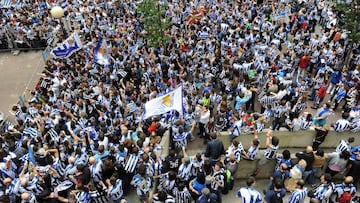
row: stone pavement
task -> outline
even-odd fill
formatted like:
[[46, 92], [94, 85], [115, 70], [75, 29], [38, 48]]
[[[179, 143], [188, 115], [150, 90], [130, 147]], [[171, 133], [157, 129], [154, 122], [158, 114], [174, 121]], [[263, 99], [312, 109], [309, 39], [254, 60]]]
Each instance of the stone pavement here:
[[[20, 52], [20, 54], [16, 56], [9, 52], [0, 53], [0, 94], [2, 95], [0, 105], [0, 111], [3, 112], [5, 117], [7, 116], [9, 111], [13, 105], [18, 101], [20, 96], [27, 92], [26, 88], [33, 90], [37, 81], [40, 77], [36, 73], [42, 71], [44, 64], [43, 57], [42, 59], [41, 51], [34, 51], [30, 52]], [[12, 117], [10, 115], [10, 120]]]

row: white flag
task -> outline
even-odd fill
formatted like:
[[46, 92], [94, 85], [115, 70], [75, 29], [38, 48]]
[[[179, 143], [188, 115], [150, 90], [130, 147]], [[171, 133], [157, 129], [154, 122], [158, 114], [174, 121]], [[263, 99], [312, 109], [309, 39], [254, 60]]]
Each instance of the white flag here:
[[183, 112], [183, 105], [182, 100], [183, 102], [182, 93], [182, 87], [178, 87], [178, 88], [162, 96], [153, 99], [149, 101], [145, 104], [145, 113], [144, 111], [143, 119], [149, 118], [149, 117], [162, 114], [172, 110], [177, 110], [181, 115]]
[[78, 32], [75, 32], [63, 42], [52, 50], [51, 53], [53, 55], [57, 58], [67, 58], [73, 54], [75, 52], [81, 49], [82, 48], [82, 44], [80, 38], [77, 33]]

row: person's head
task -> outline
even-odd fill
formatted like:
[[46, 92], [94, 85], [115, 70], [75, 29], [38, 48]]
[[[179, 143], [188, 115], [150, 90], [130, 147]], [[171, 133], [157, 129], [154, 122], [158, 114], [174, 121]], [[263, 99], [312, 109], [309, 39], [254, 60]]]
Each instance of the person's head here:
[[289, 150], [285, 149], [282, 153], [283, 159], [287, 160], [291, 158], [291, 154]]
[[116, 180], [117, 180], [115, 176], [113, 176], [108, 180], [110, 180], [110, 184], [114, 186], [115, 184], [116, 186]]
[[328, 184], [332, 181], [332, 177], [331, 174], [327, 173], [324, 173], [324, 174], [320, 176], [320, 180], [322, 184]]
[[98, 151], [101, 155], [104, 151], [105, 150], [104, 145], [99, 145], [98, 150]]
[[26, 178], [20, 178], [20, 180], [21, 186], [26, 187], [28, 183], [28, 179]]
[[169, 178], [167, 178], [171, 181], [175, 180], [177, 176], [176, 172], [174, 171], [169, 171], [168, 175], [169, 173]]
[[301, 159], [298, 163], [299, 166], [304, 169], [307, 165], [306, 161], [303, 159]]
[[323, 149], [319, 148], [318, 148], [315, 154], [321, 157], [325, 156], [324, 155], [324, 153]]
[[216, 171], [220, 171], [223, 166], [223, 164], [219, 161], [217, 162], [216, 162], [214, 167]]
[[199, 182], [201, 184], [205, 184], [205, 174], [201, 172], [198, 172], [197, 175], [196, 179], [198, 183]]
[[344, 185], [348, 186], [353, 183], [353, 177], [351, 176], [346, 176], [344, 179]]
[[92, 165], [96, 163], [96, 158], [93, 156], [92, 155], [89, 159], [90, 166], [91, 165]]
[[9, 178], [5, 178], [3, 181], [3, 184], [7, 186], [11, 184], [12, 180], [12, 179], [8, 177]]
[[307, 146], [306, 151], [306, 153], [312, 153], [313, 151], [313, 150], [312, 146], [308, 145], [310, 146]]
[[324, 108], [329, 109], [330, 109], [331, 105], [330, 103], [326, 103], [325, 105], [324, 103]]
[[349, 159], [351, 155], [349, 151], [345, 150], [346, 151], [342, 151], [340, 155], [340, 158], [342, 158], [346, 160], [348, 160]]
[[239, 140], [238, 142], [235, 138], [232, 142], [232, 144], [234, 147], [238, 147], [239, 143]]
[[299, 179], [301, 180], [298, 180], [296, 184], [297, 188], [302, 189], [303, 189], [303, 188], [305, 184], [305, 183], [303, 179]]
[[259, 146], [259, 139], [253, 139], [252, 141], [252, 145], [256, 147]]
[[83, 172], [85, 168], [85, 165], [83, 164], [78, 164], [76, 167], [77, 171], [79, 172]]
[[248, 187], [253, 187], [255, 184], [255, 178], [252, 176], [251, 176], [247, 179], [246, 184]]
[[210, 135], [211, 140], [212, 139], [216, 139], [217, 138], [217, 134], [215, 132], [211, 132]]
[[158, 192], [157, 196], [159, 200], [159, 201], [164, 202], [165, 202], [165, 201], [167, 198], [167, 194], [165, 190], [162, 190]]
[[29, 201], [30, 199], [30, 193], [26, 192], [25, 192], [21, 194], [21, 199], [25, 201]]
[[279, 144], [279, 138], [275, 136], [273, 136], [271, 142], [272, 145], [274, 146], [278, 146]]
[[282, 178], [276, 178], [274, 181], [274, 185], [275, 189], [281, 189], [283, 187], [283, 183], [281, 179]]
[[236, 161], [236, 157], [234, 153], [231, 153], [229, 156], [229, 158], [230, 162], [234, 163]]
[[282, 163], [280, 166], [280, 169], [283, 170], [283, 171], [288, 169], [288, 165], [286, 163]]
[[207, 197], [209, 197], [210, 193], [211, 194], [209, 189], [206, 187], [202, 189], [202, 194]]
[[177, 186], [179, 190], [179, 191], [183, 191], [186, 186], [184, 182], [179, 182], [177, 185]]
[[347, 143], [352, 143], [356, 140], [355, 139], [354, 137], [349, 137], [347, 141], [349, 142]]
[[142, 176], [144, 176], [146, 173], [146, 165], [142, 164], [138, 167], [137, 171], [139, 175], [140, 174]]

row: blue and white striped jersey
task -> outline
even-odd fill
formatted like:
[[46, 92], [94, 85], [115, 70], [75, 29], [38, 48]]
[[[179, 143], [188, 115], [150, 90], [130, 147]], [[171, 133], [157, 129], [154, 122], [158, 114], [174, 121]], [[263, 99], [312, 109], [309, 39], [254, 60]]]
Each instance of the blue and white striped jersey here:
[[237, 196], [242, 198], [242, 203], [261, 203], [263, 201], [261, 195], [256, 189], [249, 187], [242, 187], [244, 188], [239, 188], [241, 189], [237, 192]]
[[287, 203], [303, 203], [305, 199], [307, 196], [307, 192], [308, 192], [307, 188], [302, 188], [304, 189], [297, 189], [294, 191], [292, 193], [289, 198], [288, 197]]
[[79, 191], [76, 195], [76, 199], [77, 201], [75, 202], [80, 203], [89, 203], [91, 202], [91, 198], [90, 193], [89, 193], [85, 191]]
[[137, 195], [142, 196], [146, 195], [151, 189], [151, 179], [148, 177], [145, 178], [138, 174], [137, 174], [133, 177], [132, 181], [132, 185], [137, 188]]
[[95, 164], [91, 165], [90, 168], [91, 177], [95, 183], [98, 183], [102, 181], [102, 167], [103, 163], [101, 159], [98, 159]]
[[22, 200], [21, 203], [38, 203], [37, 199], [36, 201], [36, 197], [33, 193], [29, 193], [29, 199], [27, 200]]
[[8, 196], [19, 196], [20, 194], [20, 179], [18, 178], [14, 178], [16, 179], [13, 179], [9, 186], [6, 189], [5, 194]]
[[226, 152], [226, 157], [229, 158], [231, 154], [234, 154], [237, 161], [240, 161], [241, 157], [241, 154], [244, 150], [243, 146], [241, 142], [240, 141], [237, 147], [232, 146], [234, 145], [229, 146], [228, 150]]
[[321, 202], [322, 203], [327, 203], [332, 193], [335, 186], [334, 183], [329, 183], [331, 184], [327, 185], [322, 184], [318, 187], [316, 188], [314, 192], [315, 198]]
[[338, 145], [335, 151], [338, 153], [341, 153], [343, 151], [347, 151], [351, 152], [351, 146], [347, 141], [346, 139], [341, 139], [343, 140], [340, 140]]
[[126, 162], [124, 169], [128, 172], [131, 173], [135, 172], [136, 167], [139, 161], [140, 160], [139, 155], [134, 154], [130, 154], [127, 159]]
[[338, 119], [335, 124], [334, 127], [336, 132], [344, 132], [344, 131], [349, 129], [350, 125], [350, 122], [348, 120], [341, 118], [342, 119]]
[[332, 202], [338, 202], [338, 198], [339, 198], [346, 192], [350, 193], [353, 197], [356, 193], [356, 188], [354, 184], [352, 184], [346, 185], [342, 183], [343, 184], [336, 184], [333, 192], [330, 199], [331, 199]]
[[116, 184], [112, 186], [108, 192], [108, 197], [113, 200], [116, 201], [121, 199], [123, 195], [122, 182], [122, 180], [118, 179], [116, 180]]
[[252, 146], [248, 149], [247, 154], [249, 159], [254, 160], [256, 157], [257, 153], [259, 149], [259, 146]]
[[[215, 171], [214, 169], [214, 172], [212, 176], [215, 177], [215, 178], [222, 186], [225, 182], [224, 170], [222, 169], [218, 170], [220, 171]], [[220, 188], [219, 187], [216, 183], [215, 181], [211, 181], [211, 189], [216, 191]]]
[[185, 187], [181, 192], [176, 186], [173, 191], [173, 193], [175, 197], [175, 202], [180, 203], [190, 203], [191, 201], [191, 195], [187, 188]]
[[268, 148], [266, 149], [264, 154], [267, 159], [272, 159], [276, 158], [277, 152], [279, 148], [279, 146], [275, 146], [271, 145], [271, 148]]
[[305, 130], [309, 129], [312, 124], [312, 120], [306, 120], [306, 118], [302, 117], [300, 120], [300, 128], [301, 130]]
[[188, 164], [184, 163], [180, 165], [178, 171], [179, 179], [184, 182], [189, 181], [191, 177], [191, 164]]

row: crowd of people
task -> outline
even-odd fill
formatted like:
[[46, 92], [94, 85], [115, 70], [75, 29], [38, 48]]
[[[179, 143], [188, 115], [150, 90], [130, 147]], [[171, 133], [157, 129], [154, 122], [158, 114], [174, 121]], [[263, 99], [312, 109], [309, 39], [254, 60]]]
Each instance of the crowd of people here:
[[[138, 2], [130, 0], [94, 1], [37, 1], [27, 0], [7, 8], [1, 8], [0, 36], [12, 42], [14, 36], [28, 47], [43, 47], [56, 34], [60, 42], [65, 39], [64, 32], [57, 32], [60, 22], [50, 16], [50, 9], [54, 6], [66, 2], [65, 30], [69, 33], [77, 31], [84, 45], [80, 50], [67, 59], [49, 58], [40, 79], [25, 106], [15, 105], [12, 109], [15, 118], [13, 123], [7, 123], [1, 137], [0, 159], [4, 160], [1, 166], [0, 186], [2, 202], [108, 202], [126, 202], [126, 194], [134, 187], [141, 201], [147, 202], [151, 199], [155, 202], [189, 202], [193, 199], [199, 202], [221, 202], [221, 197], [231, 185], [231, 178], [241, 158], [252, 160], [258, 157], [259, 140], [255, 138], [250, 149], [245, 152], [236, 138], [243, 133], [254, 132], [255, 136], [269, 125], [274, 131], [284, 127], [291, 131], [306, 130], [312, 125], [326, 132], [329, 127], [327, 120], [341, 104], [343, 110], [341, 119], [331, 125], [338, 133], [346, 130], [360, 132], [359, 85], [360, 58], [356, 49], [348, 65], [342, 62], [352, 51], [345, 32], [340, 29], [341, 21], [333, 3], [322, 0], [257, 2], [251, 1], [162, 1], [167, 7], [164, 17], [169, 18], [170, 27], [164, 32], [170, 39], [156, 47], [148, 47], [141, 15], [136, 8]], [[173, 90], [179, 85], [183, 86], [183, 112], [174, 111], [143, 120], [144, 104], [151, 99], [161, 96]], [[277, 157], [279, 139], [270, 132], [266, 141], [267, 148], [259, 163], [259, 170], [266, 161]], [[186, 144], [196, 137], [201, 137], [207, 145], [207, 150], [194, 156], [186, 156]], [[110, 63], [105, 65], [98, 64], [94, 58], [94, 50], [99, 39], [104, 39]], [[161, 157], [160, 139], [168, 129], [170, 133], [172, 150], [168, 156]], [[217, 133], [227, 130], [231, 136], [232, 146], [226, 154], [223, 145], [217, 138]], [[253, 202], [245, 194], [252, 194], [255, 180], [250, 177], [246, 183], [248, 187], [240, 190], [238, 194], [245, 201]], [[329, 169], [321, 180], [323, 184], [330, 184], [329, 176], [341, 170], [335, 167]], [[350, 156], [350, 148], [328, 156], [332, 160]], [[274, 182], [267, 192], [274, 194], [282, 190], [274, 177]], [[312, 107], [319, 110], [313, 115], [307, 112], [308, 100], [315, 101]], [[300, 164], [295, 164], [296, 174], [307, 172]], [[359, 158], [358, 151], [354, 151], [353, 166], [358, 166]], [[325, 202], [320, 196], [323, 190], [317, 189], [313, 198]], [[295, 177], [298, 189], [303, 191], [303, 181]], [[317, 152], [312, 156], [320, 156], [319, 143], [314, 142]], [[154, 185], [158, 185], [158, 193], [150, 195]], [[358, 174], [354, 171], [351, 175], [358, 183]], [[270, 195], [266, 194], [265, 202], [272, 202]], [[261, 110], [255, 109], [256, 101], [260, 102]], [[329, 101], [323, 101], [327, 95], [331, 95]], [[318, 135], [315, 140], [321, 142], [322, 137]], [[312, 165], [303, 157], [306, 162], [308, 168]]]

